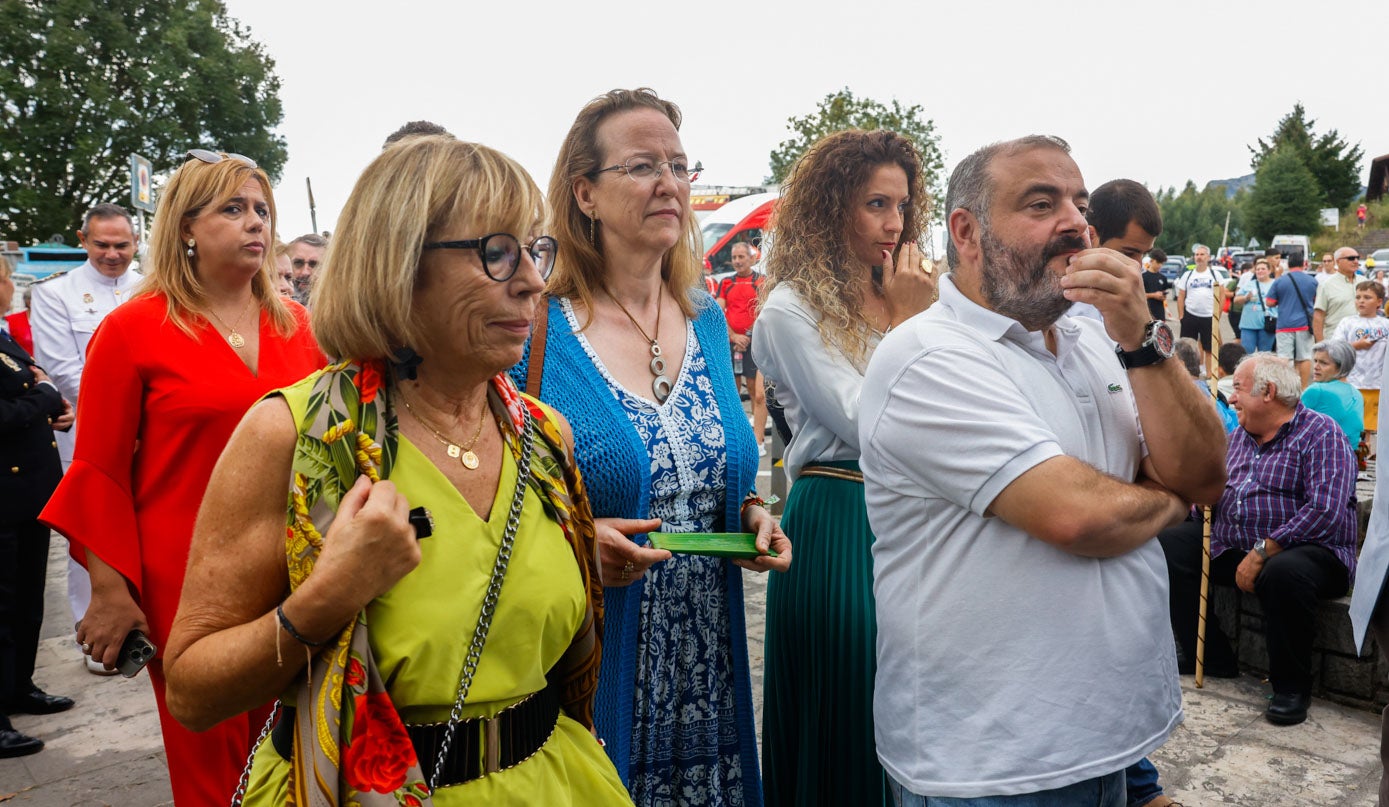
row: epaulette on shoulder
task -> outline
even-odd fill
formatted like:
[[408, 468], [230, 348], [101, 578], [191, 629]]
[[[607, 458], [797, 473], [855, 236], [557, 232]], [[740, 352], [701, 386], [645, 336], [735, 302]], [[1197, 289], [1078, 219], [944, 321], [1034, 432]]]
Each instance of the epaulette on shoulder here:
[[70, 272], [70, 269], [57, 271], [43, 278], [36, 281], [30, 285], [36, 285], [43, 284], [64, 276]]

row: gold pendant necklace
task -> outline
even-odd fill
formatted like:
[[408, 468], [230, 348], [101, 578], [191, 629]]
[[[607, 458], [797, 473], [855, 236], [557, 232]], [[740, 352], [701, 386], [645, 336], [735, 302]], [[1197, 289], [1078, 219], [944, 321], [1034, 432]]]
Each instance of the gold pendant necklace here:
[[[239, 333], [236, 327], [229, 327], [209, 305], [208, 312], [221, 326], [229, 331], [227, 340], [234, 349], [239, 349], [245, 346], [246, 342], [245, 338]], [[241, 313], [237, 320], [237, 325], [239, 325], [253, 304], [257, 302], [253, 294], [251, 301]]]
[[442, 443], [446, 446], [446, 452], [450, 458], [458, 459], [461, 465], [470, 471], [475, 470], [479, 467], [480, 461], [473, 449], [479, 440], [484, 426], [486, 422], [488, 406], [485, 402], [476, 432], [466, 446], [455, 442], [444, 435], [428, 421], [414, 410], [402, 394], [400, 399], [412, 416], [424, 426]]
[[[672, 392], [673, 383], [666, 373], [666, 363], [657, 339], [647, 334], [630, 312], [605, 287], [604, 291], [628, 318], [641, 335], [649, 344], [651, 357], [649, 368], [653, 375], [652, 392], [658, 404], [663, 404]], [[662, 307], [662, 302], [658, 294], [657, 314], [655, 328], [656, 336], [658, 337]]]

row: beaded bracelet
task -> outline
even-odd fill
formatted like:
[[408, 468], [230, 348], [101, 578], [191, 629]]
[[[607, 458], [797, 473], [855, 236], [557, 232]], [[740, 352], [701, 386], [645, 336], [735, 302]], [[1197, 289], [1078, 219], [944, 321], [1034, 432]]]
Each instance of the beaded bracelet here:
[[768, 503], [754, 491], [748, 494], [744, 499], [740, 507], [740, 517], [744, 515], [747, 509], [752, 506], [764, 506]]
[[289, 620], [283, 610], [282, 604], [277, 605], [276, 612], [280, 626], [294, 639], [302, 644], [312, 647], [320, 648], [330, 646], [336, 642], [337, 637], [333, 636], [326, 640], [319, 642], [315, 642], [308, 639], [299, 633]]

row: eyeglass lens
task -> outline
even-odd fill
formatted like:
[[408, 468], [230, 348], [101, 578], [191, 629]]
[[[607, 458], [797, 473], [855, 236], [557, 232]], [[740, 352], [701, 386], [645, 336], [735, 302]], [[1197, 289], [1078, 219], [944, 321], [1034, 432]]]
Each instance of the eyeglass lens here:
[[[498, 233], [486, 237], [480, 247], [486, 273], [492, 279], [500, 282], [511, 278], [519, 267], [521, 246], [514, 236], [504, 233]], [[547, 235], [536, 239], [527, 249], [542, 278], [547, 278], [553, 268], [557, 244], [555, 240]]]
[[689, 165], [683, 161], [664, 161], [658, 162], [644, 158], [638, 158], [628, 161], [625, 165], [627, 174], [631, 179], [643, 181], [659, 177], [668, 168], [675, 179], [684, 182], [690, 181]]

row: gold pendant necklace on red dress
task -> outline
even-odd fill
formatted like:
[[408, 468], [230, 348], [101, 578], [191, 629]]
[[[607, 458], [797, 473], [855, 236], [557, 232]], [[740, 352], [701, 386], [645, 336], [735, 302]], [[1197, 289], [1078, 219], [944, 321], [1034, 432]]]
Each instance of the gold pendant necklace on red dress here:
[[[223, 328], [228, 330], [227, 340], [233, 348], [239, 349], [245, 346], [246, 342], [245, 338], [238, 332], [237, 327], [233, 326], [229, 327], [216, 313], [209, 305], [208, 312]], [[238, 317], [236, 323], [238, 326], [245, 317], [251, 306], [257, 302], [253, 295], [251, 300]]]

